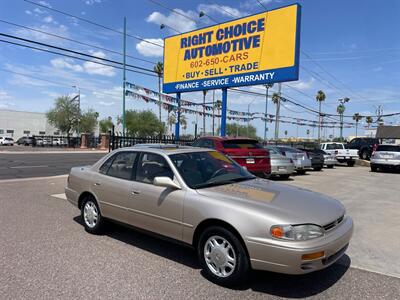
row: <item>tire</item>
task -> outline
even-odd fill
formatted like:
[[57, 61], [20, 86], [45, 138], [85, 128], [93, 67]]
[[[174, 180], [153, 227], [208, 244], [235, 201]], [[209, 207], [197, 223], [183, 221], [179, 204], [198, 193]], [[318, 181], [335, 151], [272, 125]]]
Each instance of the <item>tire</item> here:
[[355, 165], [355, 161], [348, 161], [347, 164], [348, 167], [353, 167]]
[[377, 172], [378, 170], [377, 166], [371, 164], [370, 166], [371, 170], [371, 172]]
[[283, 175], [279, 175], [281, 179], [283, 179], [288, 180], [290, 176], [290, 174], [281, 174]]
[[105, 221], [102, 216], [98, 205], [96, 201], [93, 196], [86, 196], [82, 203], [81, 211], [81, 215], [85, 229], [88, 232], [92, 234], [100, 234], [103, 232], [104, 226]]
[[316, 167], [312, 169], [315, 171], [321, 171], [322, 169], [322, 167]]
[[369, 154], [368, 156], [367, 150], [363, 150], [360, 155], [360, 158], [364, 160], [368, 160], [369, 158]]
[[334, 167], [333, 163], [332, 165], [327, 165], [327, 168], [331, 168], [330, 169], [334, 168]]
[[305, 175], [306, 174], [306, 170], [296, 170], [297, 174], [300, 175]]
[[[249, 259], [246, 250], [237, 236], [230, 231], [222, 227], [216, 226], [207, 228], [201, 235], [197, 247], [198, 257], [206, 278], [219, 285], [228, 287], [237, 285], [245, 280], [245, 278], [250, 269]], [[232, 262], [227, 262], [228, 258]], [[217, 264], [221, 263], [222, 267]]]

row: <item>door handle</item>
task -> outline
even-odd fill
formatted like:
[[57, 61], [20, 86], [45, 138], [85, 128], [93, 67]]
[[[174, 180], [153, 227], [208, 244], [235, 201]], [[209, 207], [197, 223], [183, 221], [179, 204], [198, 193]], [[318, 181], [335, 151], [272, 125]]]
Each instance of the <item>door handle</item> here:
[[137, 195], [141, 193], [140, 191], [136, 190], [132, 190], [131, 193], [133, 195]]
[[94, 183], [95, 186], [99, 186], [102, 185], [98, 182]]

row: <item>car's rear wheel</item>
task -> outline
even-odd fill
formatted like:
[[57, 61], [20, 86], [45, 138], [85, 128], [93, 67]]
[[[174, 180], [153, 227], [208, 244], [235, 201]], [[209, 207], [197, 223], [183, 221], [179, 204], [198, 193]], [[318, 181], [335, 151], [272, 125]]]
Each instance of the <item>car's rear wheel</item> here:
[[332, 165], [327, 165], [327, 168], [333, 168], [334, 167], [333, 163]]
[[297, 174], [300, 175], [304, 175], [306, 172], [306, 170], [296, 170]]
[[279, 175], [281, 179], [285, 179], [285, 180], [289, 179], [290, 175], [291, 174], [283, 174]]
[[370, 159], [369, 158], [368, 152], [365, 150], [362, 151], [360, 157], [361, 155], [361, 159], [366, 160]]
[[322, 167], [314, 167], [314, 169], [313, 167], [314, 171], [321, 171], [322, 169]]
[[348, 161], [347, 164], [347, 166], [352, 167], [355, 165], [355, 161]]
[[377, 172], [378, 170], [377, 166], [371, 164], [370, 167], [372, 172]]
[[197, 247], [198, 257], [205, 275], [210, 281], [223, 286], [233, 286], [238, 284], [244, 280], [250, 268], [249, 261], [246, 251], [240, 240], [230, 231], [222, 227], [208, 227], [201, 235]]
[[105, 221], [102, 216], [98, 205], [96, 201], [93, 196], [86, 196], [84, 200], [83, 201], [81, 209], [81, 215], [84, 225], [86, 231], [93, 234], [98, 234], [102, 233], [104, 227], [104, 223]]

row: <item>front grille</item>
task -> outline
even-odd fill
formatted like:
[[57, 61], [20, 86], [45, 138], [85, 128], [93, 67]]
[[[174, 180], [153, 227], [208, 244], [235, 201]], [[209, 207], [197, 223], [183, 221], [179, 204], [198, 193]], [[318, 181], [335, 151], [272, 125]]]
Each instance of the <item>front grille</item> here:
[[342, 222], [344, 218], [344, 215], [342, 215], [342, 216], [334, 221], [323, 226], [323, 229], [324, 227], [325, 231], [327, 231], [332, 229]]

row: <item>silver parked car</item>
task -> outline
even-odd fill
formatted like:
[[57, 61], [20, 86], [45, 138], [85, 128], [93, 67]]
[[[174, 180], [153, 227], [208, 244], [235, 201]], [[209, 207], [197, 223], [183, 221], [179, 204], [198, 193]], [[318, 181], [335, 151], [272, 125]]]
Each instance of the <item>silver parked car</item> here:
[[336, 158], [333, 154], [325, 152], [324, 150], [320, 149], [315, 149], [315, 151], [320, 153], [323, 154], [324, 160], [324, 165], [328, 168], [333, 168], [338, 162]]
[[270, 153], [271, 169], [271, 176], [279, 176], [279, 177], [284, 179], [288, 179], [290, 175], [294, 173], [295, 169], [292, 159], [285, 156], [281, 154], [276, 150], [270, 147], [268, 147], [269, 153]]
[[307, 169], [311, 169], [312, 165], [311, 160], [308, 156], [306, 152], [300, 150], [292, 147], [286, 146], [267, 146], [268, 149], [273, 149], [280, 153], [281, 154], [291, 159], [292, 159], [297, 174], [305, 174]]
[[71, 168], [65, 191], [68, 201], [80, 209], [85, 229], [91, 233], [99, 233], [104, 227], [106, 219], [111, 219], [174, 239], [194, 247], [206, 276], [212, 281], [222, 285], [233, 285], [244, 279], [251, 268], [290, 274], [302, 274], [326, 268], [340, 258], [346, 250], [353, 232], [353, 223], [342, 204], [333, 198], [302, 189], [255, 177], [228, 157], [214, 150], [202, 148], [154, 146], [123, 148], [111, 152], [92, 166]]
[[376, 171], [380, 170], [395, 169], [400, 170], [400, 145], [390, 145], [382, 144], [377, 146], [377, 149], [373, 153], [370, 159], [370, 163], [371, 171], [375, 172]]

